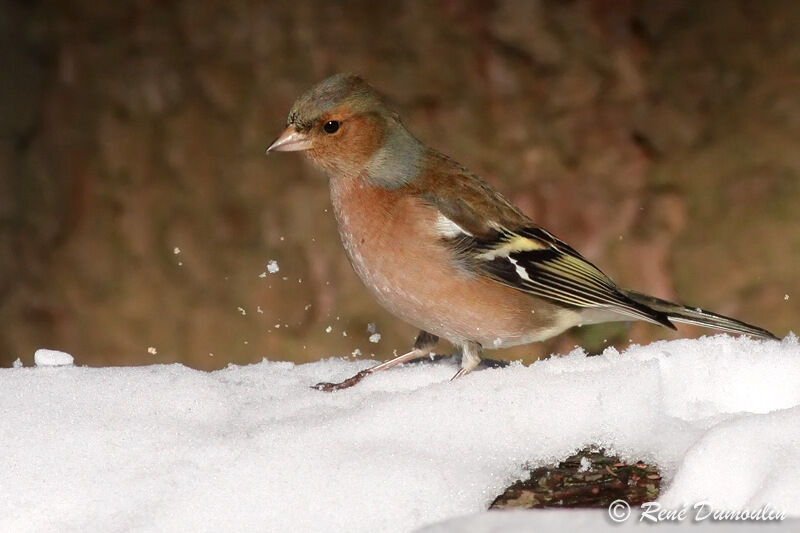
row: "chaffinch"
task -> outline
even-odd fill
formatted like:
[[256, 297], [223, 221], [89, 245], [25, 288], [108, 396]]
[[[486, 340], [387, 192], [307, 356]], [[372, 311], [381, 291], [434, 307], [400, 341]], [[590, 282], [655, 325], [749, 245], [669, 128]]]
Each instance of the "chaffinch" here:
[[293, 104], [285, 131], [268, 147], [268, 152], [303, 150], [329, 177], [331, 199], [341, 238], [352, 267], [375, 298], [390, 312], [421, 330], [410, 352], [366, 370], [341, 383], [320, 383], [317, 389], [334, 390], [353, 385], [367, 375], [431, 353], [440, 336], [462, 349], [461, 366], [453, 379], [466, 375], [480, 363], [483, 347], [501, 348], [544, 340], [578, 325], [615, 321], [643, 320], [675, 329], [673, 322], [693, 324], [756, 337], [776, 339], [769, 331], [724, 316], [670, 302], [617, 286], [608, 276], [564, 242], [536, 224], [487, 183], [454, 160], [420, 142], [404, 126], [382, 97], [358, 75], [337, 73], [314, 86]]

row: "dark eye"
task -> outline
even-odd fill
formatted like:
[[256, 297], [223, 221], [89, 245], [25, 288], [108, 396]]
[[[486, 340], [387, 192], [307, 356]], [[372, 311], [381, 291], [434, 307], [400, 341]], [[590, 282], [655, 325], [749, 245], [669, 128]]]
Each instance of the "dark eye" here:
[[333, 120], [332, 121], [328, 121], [323, 125], [323, 129], [326, 133], [331, 134], [335, 133], [339, 128], [341, 124], [337, 121]]

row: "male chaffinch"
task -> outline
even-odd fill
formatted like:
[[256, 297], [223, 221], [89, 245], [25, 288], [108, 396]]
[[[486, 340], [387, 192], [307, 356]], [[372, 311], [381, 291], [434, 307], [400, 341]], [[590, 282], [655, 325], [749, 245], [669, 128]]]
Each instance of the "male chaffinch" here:
[[771, 332], [724, 316], [670, 302], [617, 286], [609, 277], [565, 243], [536, 224], [487, 183], [454, 160], [421, 143], [403, 126], [399, 117], [373, 88], [355, 74], [335, 74], [313, 87], [293, 103], [284, 132], [268, 147], [268, 152], [302, 150], [329, 175], [330, 194], [341, 238], [352, 266], [371, 293], [390, 312], [421, 330], [410, 352], [361, 372], [340, 384], [322, 383], [316, 387], [324, 391], [349, 387], [367, 375], [431, 353], [440, 336], [462, 349], [461, 367], [453, 379], [466, 375], [479, 364], [483, 347], [500, 348], [546, 340], [574, 326], [612, 321], [643, 320], [675, 329], [674, 321], [775, 340]]

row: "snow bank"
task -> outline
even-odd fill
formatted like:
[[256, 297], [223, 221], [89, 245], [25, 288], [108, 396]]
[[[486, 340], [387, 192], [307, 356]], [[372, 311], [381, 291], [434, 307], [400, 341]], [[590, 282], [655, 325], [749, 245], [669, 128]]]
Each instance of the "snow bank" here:
[[[717, 336], [635, 346], [621, 354], [611, 348], [599, 357], [587, 357], [580, 351], [531, 365], [478, 371], [453, 383], [454, 362], [416, 363], [371, 376], [352, 389], [329, 394], [310, 389], [315, 382], [341, 379], [371, 365], [368, 361], [329, 360], [303, 365], [272, 361], [206, 373], [175, 365], [128, 368], [17, 368], [0, 370], [0, 488], [0, 531], [404, 531], [484, 510], [496, 495], [525, 472], [523, 467], [555, 462], [588, 445], [601, 445], [625, 458], [652, 461], [660, 467], [668, 486], [660, 501], [666, 507], [706, 500], [716, 507], [755, 508], [765, 504], [800, 517], [800, 346], [794, 336], [779, 342]], [[604, 513], [577, 513], [574, 520], [585, 516], [608, 525]], [[548, 521], [551, 514], [523, 514], [529, 529], [531, 520]]]

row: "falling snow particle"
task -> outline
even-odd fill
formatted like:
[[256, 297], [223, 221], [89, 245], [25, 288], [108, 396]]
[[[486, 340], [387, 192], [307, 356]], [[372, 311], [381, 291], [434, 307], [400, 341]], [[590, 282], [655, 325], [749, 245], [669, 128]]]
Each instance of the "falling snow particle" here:
[[12, 364], [12, 368], [20, 368], [24, 365], [23, 364], [20, 358], [17, 358]]
[[262, 309], [259, 304], [259, 306], [257, 306], [257, 311], [259, 314], [263, 314], [263, 310]]
[[280, 329], [281, 327], [281, 325], [279, 324], [275, 324], [274, 327], [276, 329]]
[[351, 355], [354, 357], [358, 357], [362, 355], [360, 349], [356, 348], [352, 353]]
[[274, 274], [280, 270], [279, 266], [276, 260], [270, 260], [267, 265], [267, 270], [270, 274]]
[[345, 331], [343, 331], [342, 334], [344, 337], [347, 337], [347, 332]]
[[246, 313], [245, 309], [241, 307], [237, 307], [237, 309], [241, 314], [241, 315], [245, 316], [246, 314]]
[[181, 253], [181, 252], [180, 248], [176, 246], [173, 250], [173, 254], [177, 255]]
[[375, 333], [377, 332], [377, 328], [375, 324], [373, 323], [368, 323], [367, 326], [367, 332], [371, 334]]
[[784, 297], [785, 302], [786, 300], [790, 300], [788, 299], [790, 298], [788, 294], [785, 294]]
[[312, 304], [308, 304], [304, 306], [304, 310], [307, 311], [312, 307]]
[[147, 352], [151, 355], [155, 355], [157, 354], [157, 350], [155, 347], [151, 346], [147, 348]]
[[369, 336], [369, 341], [372, 343], [378, 343], [381, 339], [381, 334], [379, 333], [373, 333], [373, 334]]
[[332, 327], [330, 326], [328, 326], [325, 330], [326, 333], [330, 333], [332, 331]]

